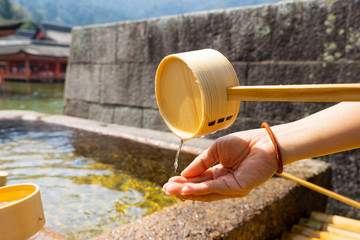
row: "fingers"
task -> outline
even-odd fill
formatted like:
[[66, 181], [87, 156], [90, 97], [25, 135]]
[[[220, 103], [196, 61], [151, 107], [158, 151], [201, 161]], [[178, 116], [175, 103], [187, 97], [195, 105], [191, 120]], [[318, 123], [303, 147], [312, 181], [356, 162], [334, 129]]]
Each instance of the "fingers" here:
[[243, 195], [243, 193], [248, 191], [240, 189], [237, 185], [232, 176], [229, 175], [222, 178], [213, 180], [209, 180], [202, 182], [192, 182], [188, 179], [181, 177], [175, 177], [170, 180], [163, 187], [163, 189], [167, 194], [176, 196], [197, 195], [205, 195], [215, 193], [231, 196], [232, 195]]
[[184, 184], [183, 188], [181, 190], [181, 195], [204, 195], [214, 193], [219, 193], [223, 194], [230, 193], [230, 190], [228, 186], [224, 181], [216, 180], [209, 180], [209, 181], [197, 183], [192, 183]]
[[[208, 187], [204, 186], [200, 186], [205, 184], [202, 183], [198, 184], [192, 184], [197, 186], [191, 186], [193, 187], [186, 186], [185, 187], [183, 183], [175, 182], [168, 182], [168, 183], [164, 185], [163, 189], [167, 195], [172, 195], [182, 200], [206, 201], [208, 201], [206, 202], [220, 200], [222, 199], [229, 198], [229, 196], [218, 193], [206, 193], [210, 191]], [[190, 194], [190, 192], [195, 193], [197, 194]], [[186, 192], [183, 191], [184, 188]]]
[[189, 185], [184, 184], [176, 182], [170, 182], [165, 184], [163, 188], [167, 195], [172, 195], [182, 200], [204, 201], [207, 202], [225, 199], [229, 198], [242, 197], [246, 196], [250, 191], [232, 192], [227, 191], [222, 193], [214, 193], [210, 183], [208, 186], [204, 183], [189, 183]]
[[242, 196], [231, 196], [214, 193], [213, 194], [201, 195], [195, 195], [177, 196], [177, 197], [182, 200], [189, 200], [198, 201], [209, 202], [214, 201], [231, 198], [240, 197]]
[[167, 181], [170, 182], [184, 183], [188, 182], [188, 179], [184, 177], [180, 176], [175, 176], [173, 177], [172, 177]]
[[224, 175], [228, 174], [230, 171], [229, 169], [222, 167], [223, 166], [219, 164], [207, 170], [200, 175], [198, 176], [187, 178], [186, 178], [182, 176], [176, 176], [169, 179], [169, 182], [173, 182], [184, 183], [188, 182], [197, 183], [204, 182], [210, 180], [212, 180]]
[[181, 175], [184, 177], [189, 178], [197, 176], [202, 174], [218, 161], [217, 154], [217, 142], [215, 142], [215, 143], [197, 157], [194, 160], [191, 164], [182, 171]]
[[182, 195], [182, 189], [184, 185], [184, 183], [174, 182], [170, 182], [170, 181], [163, 186], [163, 190], [167, 195], [180, 196]]

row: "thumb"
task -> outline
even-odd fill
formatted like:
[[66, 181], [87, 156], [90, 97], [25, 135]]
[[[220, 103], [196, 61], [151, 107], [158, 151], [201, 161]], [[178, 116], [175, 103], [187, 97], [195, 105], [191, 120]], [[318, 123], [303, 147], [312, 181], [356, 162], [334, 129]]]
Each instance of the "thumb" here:
[[211, 167], [218, 161], [217, 142], [216, 140], [215, 143], [208, 148], [208, 149], [203, 152], [197, 157], [195, 158], [191, 164], [182, 171], [181, 175], [184, 177], [188, 178], [197, 176], [202, 174]]

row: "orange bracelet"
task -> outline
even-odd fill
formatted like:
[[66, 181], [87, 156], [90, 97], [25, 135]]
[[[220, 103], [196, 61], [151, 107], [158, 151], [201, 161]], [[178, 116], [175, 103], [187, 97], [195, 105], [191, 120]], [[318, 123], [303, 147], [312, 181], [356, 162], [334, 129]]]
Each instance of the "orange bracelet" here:
[[274, 146], [275, 152], [276, 157], [278, 162], [278, 168], [277, 173], [280, 174], [283, 172], [283, 163], [280, 151], [278, 144], [278, 143], [275, 136], [270, 127], [266, 122], [263, 122], [261, 126], [261, 128], [265, 128], [267, 131], [269, 135]]

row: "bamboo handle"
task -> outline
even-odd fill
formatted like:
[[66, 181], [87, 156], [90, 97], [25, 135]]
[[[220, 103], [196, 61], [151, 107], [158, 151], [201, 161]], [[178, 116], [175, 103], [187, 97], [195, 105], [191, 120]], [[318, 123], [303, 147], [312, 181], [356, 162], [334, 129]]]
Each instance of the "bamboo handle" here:
[[360, 83], [351, 83], [349, 84], [324, 84], [302, 85], [290, 85], [268, 86], [240, 86], [227, 88], [228, 100], [249, 101], [288, 101], [292, 102], [296, 101], [303, 102], [331, 102], [354, 101], [360, 101]]
[[284, 172], [281, 173], [276, 175], [281, 176], [287, 179], [294, 181], [299, 184], [303, 186], [313, 190], [327, 196], [335, 199], [342, 202], [357, 208], [360, 209], [360, 203], [348, 198], [336, 193], [304, 180], [294, 176], [288, 173]]

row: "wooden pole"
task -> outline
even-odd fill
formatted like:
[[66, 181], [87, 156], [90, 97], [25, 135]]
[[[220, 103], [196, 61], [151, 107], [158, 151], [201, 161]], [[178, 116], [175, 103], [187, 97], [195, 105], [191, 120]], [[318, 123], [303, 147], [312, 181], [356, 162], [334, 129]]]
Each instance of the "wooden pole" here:
[[30, 70], [30, 66], [29, 55], [25, 53], [25, 76], [26, 80], [29, 80], [30, 78], [30, 74], [31, 74]]
[[360, 101], [360, 83], [350, 83], [348, 84], [324, 84], [302, 85], [290, 85], [268, 86], [239, 86], [227, 88], [228, 100], [249, 101], [287, 101], [292, 102], [296, 101], [301, 102], [331, 102], [354, 101]]
[[276, 174], [287, 179], [294, 181], [299, 184], [303, 186], [313, 190], [327, 196], [335, 199], [342, 202], [357, 208], [360, 209], [360, 203], [348, 198], [336, 193], [304, 180], [294, 176], [288, 173], [284, 172], [280, 174]]
[[0, 86], [3, 86], [5, 82], [4, 75], [4, 73], [2, 69], [0, 69]]
[[60, 72], [60, 61], [61, 60], [57, 59], [55, 61], [55, 73], [54, 77], [55, 79], [59, 79], [60, 77], [59, 78]]
[[5, 58], [5, 62], [6, 62], [4, 75], [9, 75], [10, 73], [10, 59], [7, 55]]

